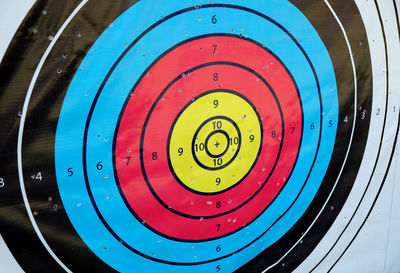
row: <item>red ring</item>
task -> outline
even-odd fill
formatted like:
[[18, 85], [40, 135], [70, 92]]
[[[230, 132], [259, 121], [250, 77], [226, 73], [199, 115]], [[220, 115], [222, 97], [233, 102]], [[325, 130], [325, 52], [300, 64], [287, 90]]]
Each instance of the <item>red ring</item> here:
[[[150, 77], [144, 77], [137, 87], [123, 114], [118, 132], [115, 150], [117, 172], [121, 187], [125, 195], [129, 194], [127, 200], [137, 216], [145, 221], [151, 228], [167, 237], [183, 240], [205, 240], [222, 236], [235, 231], [251, 221], [264, 210], [280, 191], [285, 179], [290, 173], [297, 155], [300, 140], [302, 124], [301, 108], [296, 88], [286, 71], [273, 56], [263, 49], [246, 40], [232, 37], [219, 36], [204, 38], [183, 44], [165, 56], [149, 71]], [[141, 174], [139, 158], [139, 143], [131, 143], [130, 139], [139, 139], [143, 122], [150, 109], [149, 103], [153, 103], [155, 97], [152, 92], [158, 94], [161, 90], [155, 86], [166, 86], [178, 71], [185, 71], [198, 64], [215, 61], [232, 61], [246, 65], [249, 61], [254, 69], [265, 78], [276, 92], [282, 106], [284, 114], [286, 134], [283, 140], [283, 152], [275, 170], [266, 186], [245, 206], [232, 213], [218, 217], [201, 221], [182, 217], [171, 212], [158, 203], [147, 187], [137, 186], [145, 183]], [[127, 149], [130, 149], [133, 159], [128, 169], [123, 158], [127, 156]], [[213, 55], [213, 44], [218, 44], [219, 52]], [[154, 69], [161, 63], [165, 64], [166, 70]], [[136, 92], [141, 89], [143, 84], [149, 87], [144, 92]], [[293, 126], [297, 128], [291, 135], [289, 129]], [[174, 228], [165, 223], [175, 221]], [[262, 69], [272, 64], [271, 69]], [[135, 105], [137, 101], [141, 103], [137, 108]], [[173, 58], [175, 53], [180, 58]], [[204, 48], [203, 52], [199, 51], [200, 47]], [[222, 224], [217, 230], [216, 225]], [[156, 81], [150, 80], [156, 77]], [[135, 109], [132, 113], [131, 108]]]
[[[256, 76], [250, 72], [230, 65], [213, 65], [202, 68], [191, 73], [191, 75], [180, 79], [167, 90], [164, 95], [165, 101], [159, 101], [154, 109], [147, 124], [143, 145], [143, 152], [145, 156], [143, 160], [148, 179], [158, 196], [173, 209], [194, 216], [211, 216], [221, 214], [236, 208], [252, 196], [264, 183], [272, 169], [277, 158], [280, 146], [280, 141], [276, 141], [282, 132], [282, 123], [279, 110], [273, 97], [267, 86], [260, 81], [256, 82]], [[204, 195], [189, 191], [176, 182], [174, 176], [170, 175], [170, 170], [167, 160], [167, 154], [166, 145], [171, 125], [181, 109], [193, 98], [205, 91], [217, 88], [221, 82], [224, 88], [231, 90], [235, 89], [248, 95], [247, 99], [253, 102], [260, 116], [269, 117], [263, 120], [263, 147], [254, 168], [244, 180], [229, 190], [212, 195]], [[218, 72], [221, 80], [217, 82], [203, 80], [208, 76], [213, 75], [214, 72]], [[159, 152], [159, 160], [155, 161], [149, 157], [155, 151]], [[272, 130], [276, 131], [277, 137], [274, 139], [270, 137]], [[215, 205], [218, 200], [221, 205], [218, 209]], [[250, 87], [249, 83], [256, 83]], [[150, 141], [157, 138], [157, 142]], [[178, 89], [184, 90], [181, 94]]]

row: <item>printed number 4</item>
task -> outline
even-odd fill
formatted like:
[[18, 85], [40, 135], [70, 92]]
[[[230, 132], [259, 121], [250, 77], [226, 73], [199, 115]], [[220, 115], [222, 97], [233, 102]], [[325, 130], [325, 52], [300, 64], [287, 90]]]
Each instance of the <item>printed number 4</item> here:
[[43, 178], [40, 171], [35, 175], [32, 175], [31, 178], [35, 180], [40, 180], [41, 182]]

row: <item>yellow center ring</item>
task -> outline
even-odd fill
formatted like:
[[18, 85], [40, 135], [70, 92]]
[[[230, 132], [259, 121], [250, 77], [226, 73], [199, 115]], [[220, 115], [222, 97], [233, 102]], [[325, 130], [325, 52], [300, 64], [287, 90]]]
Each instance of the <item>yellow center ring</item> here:
[[229, 189], [241, 181], [248, 174], [258, 157], [261, 148], [262, 134], [261, 120], [251, 102], [237, 92], [226, 90], [218, 90], [204, 93], [189, 103], [178, 115], [171, 128], [168, 144], [168, 158], [171, 169], [176, 179], [184, 186], [192, 191], [205, 194], [214, 194]]

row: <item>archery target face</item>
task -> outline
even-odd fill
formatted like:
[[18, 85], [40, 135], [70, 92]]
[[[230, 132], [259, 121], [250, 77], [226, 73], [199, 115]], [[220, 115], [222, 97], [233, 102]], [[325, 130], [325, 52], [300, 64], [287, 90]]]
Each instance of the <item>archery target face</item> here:
[[[52, 211], [43, 212], [32, 203], [30, 221], [37, 223], [42, 243], [51, 240], [51, 232], [43, 230], [43, 225], [56, 222], [45, 216], [61, 209], [58, 224], [66, 223], [65, 231], [72, 239], [67, 244], [78, 247], [76, 252], [52, 242], [46, 249], [64, 271], [78, 271], [72, 260], [79, 255], [92, 262], [96, 271], [180, 272], [291, 271], [313, 250], [332, 224], [348, 197], [366, 148], [371, 113], [380, 115], [388, 106], [372, 107], [372, 78], [363, 79], [362, 86], [355, 73], [372, 74], [369, 46], [361, 17], [353, 3], [353, 24], [359, 27], [358, 33], [347, 34], [329, 2], [315, 4], [323, 16], [312, 15], [307, 4], [282, 1], [214, 1], [207, 3], [192, 1], [163, 1], [143, 0], [119, 11], [104, 27], [98, 36], [85, 39], [85, 33], [75, 31], [82, 17], [94, 4], [83, 2], [71, 8], [71, 14], [55, 35], [48, 38], [50, 46], [45, 59], [72, 59], [68, 72], [59, 67], [51, 74], [46, 71], [36, 74], [24, 109], [21, 136], [22, 157], [19, 169], [28, 164], [35, 166], [36, 151], [29, 148], [41, 144], [46, 137], [52, 139], [47, 171], [34, 167], [24, 171], [26, 200], [40, 200], [47, 192], [37, 193], [44, 181], [50, 185]], [[56, 108], [33, 108], [34, 98], [55, 89], [60, 95], [52, 101]], [[28, 137], [27, 131], [38, 127], [51, 129], [48, 134]], [[40, 84], [47, 77], [67, 84]], [[55, 111], [57, 116], [52, 123], [40, 122]], [[66, 52], [65, 48], [72, 45], [79, 54]], [[351, 47], [354, 43], [361, 54], [355, 57]], [[342, 4], [335, 3], [336, 12], [340, 14]], [[354, 65], [362, 60], [364, 66]]]
[[[328, 52], [320, 38], [308, 21], [293, 5], [279, 4], [273, 9], [285, 12], [295, 21], [281, 25], [269, 16], [271, 6], [266, 5], [267, 14], [246, 7], [218, 4], [187, 7], [187, 3], [175, 3], [159, 9], [136, 27], [137, 34], [124, 27], [140, 13], [152, 11], [154, 3], [149, 1], [139, 3], [120, 15], [92, 46], [73, 79], [65, 97], [56, 132], [55, 155], [58, 186], [68, 215], [81, 237], [96, 254], [119, 271], [126, 271], [147, 258], [149, 268], [165, 270], [165, 264], [199, 265], [192, 270], [207, 272], [217, 268], [229, 272], [240, 266], [244, 254], [254, 256], [260, 252], [261, 242], [264, 248], [277, 241], [304, 212], [318, 190], [330, 159], [336, 134], [338, 111], [336, 80]], [[133, 38], [123, 48], [115, 35]], [[104, 47], [115, 49], [111, 57], [100, 53]], [[81, 114], [63, 107], [77, 109], [89, 113], [87, 119], [82, 119]], [[297, 41], [306, 33], [312, 37], [301, 46]], [[276, 220], [282, 226], [277, 232], [268, 229]], [[170, 33], [169, 39], [161, 39], [166, 32]], [[238, 258], [227, 264], [235, 253]], [[302, 201], [295, 205], [295, 198]], [[295, 27], [291, 35], [288, 29]]]

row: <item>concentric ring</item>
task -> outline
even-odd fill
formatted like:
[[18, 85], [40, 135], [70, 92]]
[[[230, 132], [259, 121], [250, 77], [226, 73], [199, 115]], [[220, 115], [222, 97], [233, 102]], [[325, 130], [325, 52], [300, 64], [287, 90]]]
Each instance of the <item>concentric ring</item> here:
[[[313, 122], [308, 123], [311, 124]], [[311, 140], [312, 142], [312, 138], [310, 138]], [[301, 70], [304, 71], [304, 70], [305, 69]], [[309, 112], [312, 113], [312, 111]], [[311, 110], [311, 109], [310, 108], [310, 110]]]
[[[88, 166], [87, 171], [86, 169], [87, 175], [87, 179], [89, 179], [89, 182], [94, 180], [95, 178], [98, 182], [102, 180], [97, 179], [95, 175], [97, 171], [98, 173], [103, 179], [107, 179], [110, 178], [110, 174], [109, 167], [110, 166], [109, 161], [112, 157], [106, 156], [108, 157], [102, 157], [104, 156], [100, 155], [96, 159], [94, 156], [92, 161], [91, 157], [92, 156], [88, 154], [93, 152], [93, 147], [89, 147], [92, 145], [88, 145], [88, 149], [87, 152], [83, 152], [90, 156], [84, 158], [84, 165], [85, 165]], [[88, 122], [88, 124], [90, 123], [90, 126], [88, 126], [89, 132], [87, 135], [89, 140], [90, 141], [86, 143], [95, 143], [91, 141], [94, 140], [91, 138], [92, 134], [92, 132], [95, 132], [95, 136], [100, 135], [99, 139], [98, 140], [98, 147], [104, 147], [103, 142], [108, 143], [112, 140], [113, 141], [112, 137], [110, 137], [110, 135], [107, 130], [100, 132], [97, 130], [96, 123], [92, 123]], [[318, 124], [321, 125], [320, 120], [318, 119], [313, 118], [309, 119], [307, 119], [313, 116], [311, 115], [304, 119], [305, 128], [307, 128], [307, 130], [311, 130], [311, 131], [315, 129], [323, 131], [322, 126], [318, 126]], [[100, 202], [99, 202], [101, 199], [102, 191], [97, 192], [97, 190], [96, 190], [94, 191], [93, 191], [97, 203], [96, 207], [100, 208], [99, 213], [101, 210], [101, 213], [105, 213], [104, 207], [101, 208]], [[80, 174], [79, 173], [79, 169], [75, 163], [76, 161], [72, 162], [71, 160], [69, 163], [70, 166], [66, 169], [71, 168], [74, 172], [75, 170], [74, 175]], [[103, 119], [97, 113], [98, 110], [95, 111], [97, 112], [89, 115], [91, 115], [97, 119]], [[223, 21], [223, 16], [221, 17], [218, 13], [215, 19], [219, 22]], [[332, 124], [336, 124], [333, 119], [329, 118], [329, 116], [328, 116], [326, 124], [330, 124], [329, 120]], [[99, 95], [99, 100], [95, 103], [98, 105], [103, 105], [102, 103], [103, 99]], [[296, 77], [293, 73], [293, 77], [296, 79], [296, 83], [299, 83], [302, 81], [299, 81], [298, 74]], [[103, 193], [108, 192], [106, 193], [111, 193], [114, 191], [105, 190], [107, 191], [103, 191]], [[303, 86], [299, 84], [299, 90], [301, 90], [302, 90]], [[313, 108], [311, 107], [306, 107], [307, 110], [311, 110]], [[283, 63], [285, 63], [285, 65], [291, 61], [287, 62], [284, 59]], [[94, 166], [95, 170], [89, 170], [89, 168], [93, 167]], [[281, 58], [282, 54], [283, 53], [281, 53], [277, 55]], [[59, 165], [62, 170], [63, 168], [63, 164]], [[201, 10], [206, 8], [203, 7], [199, 9], [196, 10]], [[163, 24], [167, 22], [169, 19], [168, 20], [164, 20]], [[150, 55], [146, 54], [145, 54], [148, 59]], [[202, 18], [207, 18], [204, 14]], [[292, 66], [289, 70], [292, 72]], [[85, 66], [85, 70], [89, 67]], [[110, 124], [106, 122], [102, 124]], [[110, 225], [112, 221], [108, 221]], [[88, 242], [87, 238], [86, 240], [85, 238], [85, 242]], [[268, 46], [268, 48], [274, 48], [269, 46]], [[280, 50], [273, 50], [277, 52]], [[84, 166], [84, 172], [86, 168], [85, 166]], [[302, 100], [303, 103], [306, 100]], [[92, 108], [94, 109], [98, 106], [94, 107]], [[60, 185], [62, 184], [60, 179]], [[74, 219], [74, 225], [76, 224]], [[66, 198], [65, 197], [62, 199], [64, 200]], [[166, 48], [170, 48], [168, 47], [163, 47]], [[120, 89], [123, 90], [127, 90], [125, 89]], [[89, 95], [88, 97], [92, 95], [87, 94]], [[71, 211], [69, 208], [68, 211]], [[211, 20], [211, 24], [213, 24], [212, 22]], [[289, 130], [291, 129], [289, 126]], [[295, 128], [295, 132], [297, 128]], [[301, 155], [301, 151], [300, 149], [300, 153]], [[110, 195], [106, 195], [106, 197], [108, 196]], [[99, 186], [98, 184], [96, 187]], [[62, 194], [65, 196], [67, 195]], [[211, 18], [213, 18], [212, 15]], [[222, 249], [225, 250], [225, 248]], [[220, 8], [219, 6], [218, 9]], [[246, 26], [245, 27], [247, 30]], [[90, 121], [90, 116], [89, 119]], [[107, 139], [108, 141], [105, 140]], [[95, 163], [94, 165], [92, 164]], [[107, 176], [108, 178], [105, 177]], [[100, 219], [101, 221], [101, 216]], [[300, 92], [301, 95], [301, 91]], [[70, 216], [70, 212], [69, 213]]]
[[[225, 116], [215, 116], [204, 121], [197, 129], [192, 139], [192, 152], [193, 158], [199, 166], [205, 169], [212, 170], [218, 170], [223, 168], [230, 164], [236, 157], [240, 151], [241, 137], [240, 130], [237, 124], [231, 119]], [[222, 150], [212, 153], [210, 150], [213, 144], [210, 144], [210, 139], [221, 134], [226, 137], [225, 138], [226, 143], [219, 144], [218, 141], [214, 144], [218, 150], [219, 145], [223, 145]], [[228, 134], [225, 129], [221, 131], [222, 127], [234, 127], [233, 135]], [[207, 127], [212, 127], [211, 132], [207, 132], [205, 136], [201, 137], [204, 129]], [[198, 154], [200, 154], [204, 151], [203, 156], [207, 159], [203, 160], [199, 159]], [[203, 164], [201, 161], [210, 161], [210, 157], [213, 162]], [[222, 157], [228, 154], [228, 159], [224, 160]], [[230, 153], [226, 153], [231, 146]], [[221, 163], [217, 162], [220, 158]], [[233, 141], [237, 139], [237, 143]]]
[[[160, 3], [160, 12], [154, 12], [142, 1], [129, 10], [130, 16], [122, 16], [107, 29], [94, 46], [89, 50], [97, 36], [87, 36], [81, 23], [88, 14], [103, 14], [100, 0], [97, 4], [80, 5], [84, 14], [73, 12], [74, 4], [68, 6], [71, 12], [71, 27], [61, 26], [44, 55], [38, 50], [31, 63], [40, 62], [31, 83], [21, 115], [21, 124], [18, 141], [20, 185], [30, 217], [24, 223], [35, 228], [31, 233], [39, 235], [38, 243], [26, 246], [37, 251], [42, 264], [57, 266], [53, 259], [76, 271], [75, 259], [89, 259], [97, 271], [117, 269], [124, 272], [133, 267], [179, 272], [190, 270], [201, 271], [261, 269], [291, 271], [304, 260], [326, 232], [336, 217], [335, 228], [343, 222], [343, 231], [334, 243], [332, 252], [328, 251], [321, 261], [323, 265], [341, 259], [334, 253], [345, 251], [349, 237], [357, 219], [366, 219], [358, 211], [375, 206], [370, 197], [379, 195], [387, 173], [385, 169], [392, 159], [390, 135], [397, 126], [388, 126], [397, 114], [398, 109], [388, 82], [386, 98], [375, 96], [372, 104], [372, 76], [370, 58], [383, 60], [391, 46], [377, 30], [368, 35], [372, 51], [370, 55], [362, 22], [363, 12], [375, 3], [342, 3], [335, 1], [316, 3], [296, 2], [297, 9], [289, 3], [259, 3], [235, 1], [229, 4], [218, 2], [214, 5], [196, 5], [191, 7], [184, 3]], [[221, 34], [259, 43], [275, 54], [286, 67], [299, 89], [299, 98], [304, 110], [302, 140], [295, 166], [279, 196], [271, 202], [271, 207], [279, 208], [287, 200], [287, 206], [268, 220], [262, 215], [247, 227], [226, 237], [233, 241], [231, 246], [223, 237], [209, 241], [195, 242], [176, 241], [179, 246], [164, 236], [148, 237], [146, 231], [132, 225], [132, 213], [117, 186], [109, 187], [116, 183], [112, 160], [114, 155], [110, 144], [115, 142], [115, 121], [124, 104], [120, 99], [125, 99], [140, 76], [166, 50], [196, 37]], [[270, 22], [292, 40], [285, 43], [281, 36], [266, 36], [274, 31], [254, 22], [250, 13]], [[29, 33], [23, 40], [28, 44], [40, 45], [49, 43], [46, 37], [31, 33], [30, 26], [26, 26], [16, 37]], [[313, 76], [302, 80], [296, 66], [309, 67], [314, 77], [317, 92], [303, 92]], [[50, 225], [52, 230], [63, 230], [71, 239], [66, 247], [60, 245], [48, 229], [42, 229]], [[2, 235], [11, 249], [22, 249], [10, 237], [16, 229], [6, 229]], [[297, 47], [305, 59], [303, 63], [289, 60], [291, 46]], [[0, 200], [10, 200], [6, 195], [16, 197], [10, 189], [12, 178], [7, 174], [2, 192], [8, 193]], [[195, 217], [203, 215], [187, 209], [185, 203], [176, 202], [172, 207]], [[130, 225], [140, 238], [149, 238], [143, 243], [117, 226]], [[3, 80], [17, 95], [23, 93], [14, 86], [22, 86], [24, 77], [17, 85], [12, 78]], [[243, 181], [236, 186], [216, 194], [196, 194], [205, 200], [235, 190]], [[349, 221], [343, 220], [339, 210], [346, 214], [354, 203], [359, 205]], [[384, 70], [388, 79], [391, 66], [386, 55], [387, 64], [375, 63], [375, 70]], [[55, 135], [57, 114], [63, 103], [55, 148], [51, 144]], [[36, 148], [43, 143], [49, 143], [49, 153], [38, 156]], [[371, 158], [361, 161], [375, 167], [371, 171], [360, 165], [364, 148]], [[14, 44], [11, 56], [31, 56]], [[219, 45], [202, 47], [206, 56], [218, 51]], [[333, 139], [331, 132], [337, 132], [332, 158], [327, 139]], [[187, 198], [195, 197], [196, 193], [177, 183]], [[93, 15], [93, 20], [103, 27], [110, 23]], [[119, 79], [127, 84], [110, 88], [113, 79]], [[159, 250], [164, 248], [178, 254], [179, 260]], [[137, 52], [137, 59], [124, 59], [131, 50]], [[295, 176], [298, 167], [308, 172], [305, 176]], [[131, 165], [133, 157], [115, 158]], [[219, 133], [210, 143], [225, 141]], [[365, 143], [367, 139], [380, 144], [373, 148]], [[285, 138], [292, 130], [292, 126], [284, 126]], [[390, 24], [380, 18], [374, 18], [375, 23], [379, 19], [382, 27]], [[331, 112], [336, 106], [330, 102], [339, 102], [339, 112]], [[142, 11], [149, 15], [142, 22], [139, 15]], [[114, 206], [114, 197], [122, 199], [118, 207]], [[371, 14], [380, 16], [379, 4]], [[118, 68], [121, 64], [129, 73], [125, 75]], [[81, 122], [82, 116], [88, 116], [87, 126]], [[72, 129], [71, 135], [66, 134], [62, 127]], [[117, 0], [116, 6], [125, 6], [126, 2]], [[41, 3], [31, 13], [41, 12]], [[299, 190], [295, 190], [293, 181], [299, 181]], [[229, 13], [230, 9], [237, 9], [244, 13]], [[376, 132], [368, 132], [369, 121]], [[316, 196], [310, 195], [306, 199], [304, 193], [316, 192]], [[263, 230], [257, 230], [253, 224], [263, 225]], [[336, 75], [338, 88], [337, 93], [333, 83]], [[333, 236], [327, 236], [320, 242], [325, 243]], [[216, 212], [209, 210], [207, 215], [214, 217]], [[172, 38], [165, 43], [165, 32]], [[78, 65], [83, 55], [88, 52], [82, 64]], [[150, 105], [157, 98], [149, 95]], [[40, 244], [46, 244], [47, 248], [39, 251]], [[110, 102], [118, 97], [117, 107]], [[119, 214], [120, 218], [112, 218], [112, 212]], [[209, 154], [219, 154], [217, 147]], [[345, 33], [349, 28], [361, 30]], [[92, 224], [96, 231], [84, 227]], [[144, 222], [144, 227], [151, 231], [148, 223]], [[56, 151], [56, 160], [53, 159], [53, 147]], [[257, 31], [262, 32], [265, 36], [253, 34]], [[330, 62], [334, 65], [334, 77], [331, 69]], [[197, 212], [207, 211], [196, 206]], [[73, 84], [69, 82], [77, 71]], [[7, 165], [5, 173], [12, 173]], [[296, 13], [305, 21], [297, 20]], [[183, 19], [183, 13], [192, 13]], [[87, 222], [78, 220], [87, 216]], [[77, 39], [77, 29], [82, 31]], [[255, 66], [245, 65], [255, 71]], [[68, 192], [68, 187], [78, 190]], [[50, 206], [58, 207], [57, 213]], [[350, 200], [343, 206], [348, 195]], [[57, 169], [56, 176], [52, 161]], [[13, 64], [8, 57], [7, 64]], [[386, 88], [380, 83], [380, 90]], [[64, 101], [64, 94], [70, 86]], [[378, 175], [385, 171], [383, 178]], [[314, 189], [306, 187], [314, 184]], [[58, 197], [59, 188], [62, 200]], [[45, 203], [50, 209], [43, 208]]]
[[[154, 119], [156, 121], [162, 121], [160, 124], [160, 122], [156, 125], [152, 126], [148, 126], [146, 122], [144, 128], [158, 128], [156, 133], [158, 139], [160, 135], [159, 130], [159, 128], [163, 128], [164, 124], [169, 124], [169, 122], [165, 122], [165, 117], [171, 114], [167, 112], [164, 113], [162, 113], [159, 117]], [[132, 119], [133, 118], [127, 119], [126, 124], [127, 124], [126, 128], [128, 128], [138, 120], [138, 116], [136, 115], [129, 114], [125, 116], [129, 117], [136, 117]], [[170, 89], [177, 90], [177, 94], [180, 94], [179, 96], [183, 95], [185, 93], [180, 93], [179, 90], [186, 90], [186, 87], [182, 86], [176, 86]], [[234, 87], [244, 85], [240, 83], [240, 77], [236, 76], [235, 76], [231, 78], [237, 80], [233, 86]], [[149, 150], [147, 158], [156, 150], [158, 151], [163, 149], [162, 145], [163, 141], [160, 140], [161, 147], [154, 150]], [[186, 77], [187, 80], [192, 79], [196, 75], [192, 72], [194, 71], [190, 71], [182, 74], [183, 75], [192, 73], [190, 77]], [[163, 95], [164, 96], [159, 96], [159, 98], [164, 98], [166, 102], [171, 101], [176, 101], [176, 98], [167, 98]], [[205, 206], [202, 211], [204, 212], [207, 208], [207, 207], [210, 208], [210, 206], [205, 204], [209, 201], [209, 199], [205, 199], [203, 203]], [[120, 149], [123, 154], [126, 150], [130, 149], [131, 150], [136, 150], [132, 148], [127, 146]], [[152, 82], [150, 78], [147, 75], [153, 75], [153, 73], [146, 73], [146, 79], [148, 79], [151, 84]], [[144, 88], [145, 90], [149, 90], [158, 89], [153, 86]], [[233, 196], [231, 192], [226, 199], [228, 202], [228, 200], [232, 200]], [[176, 206], [172, 206], [170, 203], [167, 205], [163, 205], [167, 208], [171, 207], [175, 207]], [[201, 88], [205, 90], [212, 88], [212, 86], [208, 86], [206, 87]], [[134, 139], [134, 136], [128, 136], [124, 138], [127, 139]], [[261, 182], [253, 181], [259, 187], [262, 183]], [[260, 169], [261, 173], [267, 171], [262, 167], [260, 167]], [[252, 79], [248, 79], [251, 81], [256, 81], [257, 80], [256, 76]], [[267, 134], [265, 135], [270, 135], [272, 130], [273, 129], [269, 129]], [[136, 171], [131, 171], [127, 173], [128, 177], [130, 177], [129, 173], [133, 172], [134, 174], [135, 172]], [[141, 192], [140, 190], [133, 190], [134, 193]], [[132, 201], [142, 197], [138, 196], [137, 197], [132, 199]], [[258, 79], [262, 79], [262, 75], [258, 75]], [[138, 112], [135, 109], [130, 112], [133, 113]], [[214, 205], [218, 200], [222, 200], [220, 199], [216, 199], [217, 200], [213, 201]], [[175, 191], [180, 189], [174, 189], [176, 190], [171, 190], [171, 192], [175, 193]], [[179, 107], [173, 106], [175, 107], [170, 107], [175, 109], [177, 108], [180, 109], [180, 107]], [[120, 158], [124, 158], [125, 154], [118, 157]], [[121, 154], [117, 150], [116, 155]], [[170, 61], [166, 60], [165, 63], [170, 63]], [[235, 205], [235, 202], [232, 202], [231, 205]], [[186, 57], [182, 57], [181, 59], [187, 59]], [[188, 100], [192, 97], [190, 96], [186, 99]], [[175, 202], [173, 197], [171, 202]], [[170, 108], [164, 108], [169, 111]], [[191, 208], [191, 207], [188, 202], [188, 207]], [[198, 217], [202, 217], [205, 215], [200, 215]], [[177, 194], [177, 196], [181, 196], [181, 194]], [[260, 84], [263, 81], [259, 80]], [[166, 198], [170, 197], [167, 194]], [[150, 144], [154, 146], [154, 143]], [[125, 166], [125, 163], [121, 164]], [[172, 182], [170, 186], [173, 186]], [[240, 193], [244, 193], [241, 190]], [[156, 169], [159, 170], [158, 166]], [[278, 140], [278, 137], [275, 138]], [[258, 181], [262, 181], [263, 180], [258, 180]], [[209, 75], [211, 71], [212, 70], [210, 70]], [[286, 89], [286, 91], [288, 90], [290, 89]], [[189, 82], [188, 85], [190, 86]], [[157, 175], [157, 173], [154, 174]], [[272, 117], [271, 115], [270, 118]], [[293, 122], [292, 125], [294, 124]]]
[[[238, 137], [240, 136], [230, 137], [230, 136], [226, 131], [222, 130], [215, 130], [210, 133], [205, 140], [205, 151], [208, 156], [212, 158], [217, 158], [221, 157], [226, 154], [226, 153], [232, 144], [230, 143], [233, 143], [237, 145], [239, 145], [241, 138]], [[222, 137], [222, 143], [219, 143], [219, 139], [221, 140]], [[216, 148], [212, 147], [216, 145]], [[236, 148], [239, 149], [241, 148]]]
[[[223, 130], [216, 130], [209, 133], [205, 141], [205, 151], [208, 156], [212, 158], [217, 158], [221, 157], [226, 154], [229, 148], [232, 144], [230, 143], [233, 143], [237, 145], [241, 142], [241, 138], [238, 136], [233, 137], [233, 138], [229, 136], [227, 132]], [[219, 139], [223, 138], [221, 139], [223, 139], [222, 143], [219, 143]], [[216, 145], [216, 148], [212, 147]], [[239, 149], [241, 148], [236, 148]]]

